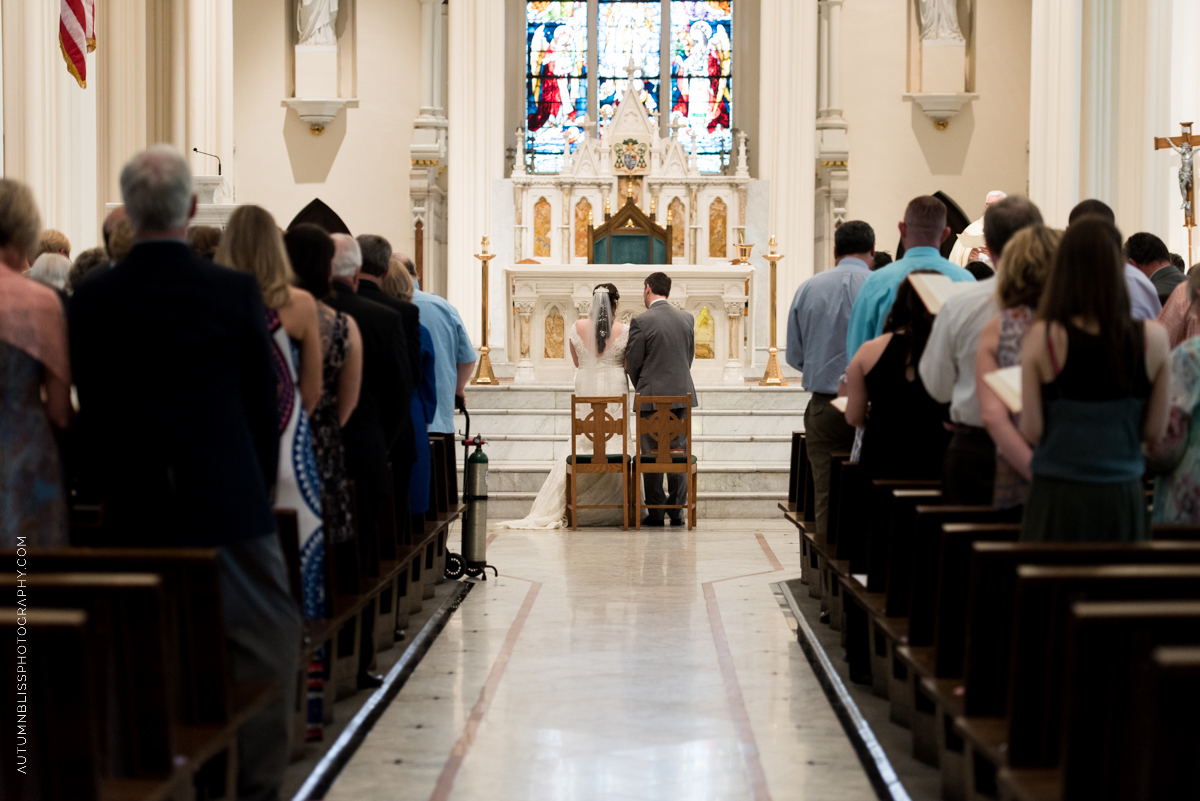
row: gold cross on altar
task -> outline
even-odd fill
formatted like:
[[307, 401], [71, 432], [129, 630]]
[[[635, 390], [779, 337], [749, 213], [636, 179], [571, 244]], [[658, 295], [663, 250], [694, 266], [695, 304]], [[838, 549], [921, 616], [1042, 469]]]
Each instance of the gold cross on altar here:
[[1195, 225], [1194, 181], [1193, 164], [1196, 146], [1200, 146], [1200, 137], [1191, 133], [1192, 122], [1181, 122], [1181, 135], [1177, 137], [1155, 137], [1155, 150], [1171, 149], [1181, 156], [1181, 165], [1178, 175], [1179, 187], [1182, 198], [1182, 206], [1184, 213], [1184, 223], [1188, 231], [1189, 264], [1192, 264], [1192, 229]]

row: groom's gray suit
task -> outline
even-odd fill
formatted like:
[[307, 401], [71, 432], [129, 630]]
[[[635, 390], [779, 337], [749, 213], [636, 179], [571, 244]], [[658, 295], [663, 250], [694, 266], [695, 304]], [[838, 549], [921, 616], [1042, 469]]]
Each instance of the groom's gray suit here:
[[[630, 321], [626, 353], [626, 370], [638, 394], [660, 396], [680, 396], [691, 393], [693, 407], [698, 403], [690, 369], [694, 354], [694, 319], [692, 315], [674, 308], [663, 299], [654, 301], [648, 309]], [[662, 474], [644, 474], [644, 497], [646, 505], [671, 504], [684, 504], [687, 496], [686, 474], [676, 473], [666, 475], [669, 500], [664, 499]], [[655, 449], [658, 445], [645, 435], [641, 442], [643, 453]], [[664, 509], [649, 509], [648, 519], [662, 521]], [[681, 436], [671, 442], [671, 448], [683, 448], [686, 440]], [[653, 410], [648, 405], [641, 413], [647, 417]], [[682, 512], [674, 512], [671, 517], [678, 517]]]

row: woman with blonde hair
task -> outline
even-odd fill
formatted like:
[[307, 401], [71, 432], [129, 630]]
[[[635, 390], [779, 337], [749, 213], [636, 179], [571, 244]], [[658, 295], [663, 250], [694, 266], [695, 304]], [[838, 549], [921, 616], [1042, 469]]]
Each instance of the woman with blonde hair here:
[[213, 261], [255, 276], [267, 309], [267, 323], [272, 336], [276, 370], [280, 447], [279, 472], [275, 495], [275, 508], [294, 510], [298, 516], [304, 614], [309, 619], [325, 617], [324, 576], [324, 549], [319, 477], [314, 453], [309, 416], [320, 398], [322, 387], [322, 355], [317, 304], [310, 292], [291, 286], [294, 277], [280, 232], [272, 216], [259, 206], [240, 206], [231, 216]]
[[384, 276], [381, 283], [383, 290], [393, 297], [411, 303], [413, 297], [415, 286], [400, 254], [393, 254], [389, 261], [388, 270]]
[[1005, 247], [1000, 261], [996, 295], [1000, 311], [984, 328], [980, 337], [976, 362], [976, 393], [985, 427], [996, 445], [996, 467], [993, 504], [1006, 509], [1023, 505], [1028, 494], [1032, 449], [1019, 432], [1019, 416], [1012, 414], [983, 378], [990, 372], [1020, 364], [1021, 349], [1026, 333], [1036, 318], [1036, 312], [1062, 233], [1041, 225], [1032, 225], [1017, 232]]

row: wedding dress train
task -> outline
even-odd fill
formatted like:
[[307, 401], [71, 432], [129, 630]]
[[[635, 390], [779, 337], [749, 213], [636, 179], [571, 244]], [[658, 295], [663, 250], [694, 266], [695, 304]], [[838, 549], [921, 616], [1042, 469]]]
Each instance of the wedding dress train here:
[[[628, 396], [628, 380], [624, 371], [624, 360], [628, 334], [626, 326], [599, 358], [595, 357], [573, 325], [569, 334], [580, 363], [574, 381], [576, 395], [582, 397]], [[566, 459], [555, 459], [551, 470], [539, 492], [528, 515], [523, 519], [496, 523], [498, 527], [517, 529], [554, 529], [566, 526]], [[578, 475], [577, 500], [580, 505], [620, 505], [622, 501], [621, 476], [613, 474]], [[579, 526], [621, 526], [623, 510], [617, 509], [581, 509], [579, 515]], [[592, 454], [592, 443], [582, 434], [577, 440], [577, 453]], [[608, 404], [608, 413], [616, 419], [621, 413], [619, 404]], [[613, 439], [608, 442], [609, 452], [620, 453], [620, 441]], [[629, 436], [628, 453], [632, 459], [634, 452], [633, 437]]]

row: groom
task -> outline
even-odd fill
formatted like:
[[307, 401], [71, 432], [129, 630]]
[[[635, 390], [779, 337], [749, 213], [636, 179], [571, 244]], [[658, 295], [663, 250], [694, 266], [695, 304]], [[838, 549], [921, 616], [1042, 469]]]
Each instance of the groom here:
[[[694, 352], [694, 320], [691, 314], [674, 309], [667, 301], [672, 280], [664, 273], [656, 272], [647, 277], [644, 288], [644, 301], [647, 311], [630, 321], [626, 355], [626, 371], [638, 394], [663, 396], [692, 394], [692, 406], [698, 405], [690, 370]], [[682, 473], [665, 474], [669, 500], [664, 499], [662, 474], [643, 475], [645, 505], [685, 504], [687, 495], [687, 475]], [[664, 509], [648, 509], [643, 525], [662, 526], [664, 522]], [[684, 525], [683, 509], [671, 510], [671, 525]], [[657, 444], [648, 436], [643, 436], [641, 445], [643, 453], [657, 449]], [[671, 443], [672, 449], [685, 447], [685, 438], [679, 435]], [[645, 418], [653, 413], [652, 407], [647, 406], [638, 412]], [[689, 412], [681, 405], [681, 417]]]

